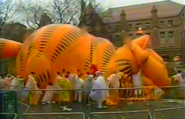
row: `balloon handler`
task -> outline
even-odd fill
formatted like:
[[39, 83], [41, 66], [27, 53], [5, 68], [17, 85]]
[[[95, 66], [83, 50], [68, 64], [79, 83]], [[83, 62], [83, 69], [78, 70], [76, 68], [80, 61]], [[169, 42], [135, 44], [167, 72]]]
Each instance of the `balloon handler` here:
[[[70, 104], [71, 100], [70, 99], [70, 91], [61, 91], [59, 93], [59, 103], [61, 104], [60, 108], [66, 108], [66, 105], [69, 109], [71, 107]], [[71, 90], [71, 85], [70, 80], [69, 80], [65, 77], [61, 77], [61, 79], [59, 81], [59, 85], [61, 89], [62, 90]]]
[[102, 75], [103, 74], [99, 71], [96, 72], [96, 77], [97, 77], [93, 83], [92, 91], [91, 91], [90, 95], [91, 99], [97, 102], [97, 108], [99, 109], [106, 108], [106, 106], [103, 106], [103, 102], [109, 97], [109, 93], [108, 90], [102, 90], [104, 89], [108, 89], [105, 79]]
[[34, 77], [34, 73], [32, 71], [31, 75], [28, 76], [28, 78], [25, 88], [23, 90], [22, 96], [25, 97], [29, 97], [29, 105], [37, 105], [41, 95], [42, 95], [42, 92], [40, 91], [28, 91], [31, 90], [38, 90], [39, 88], [38, 89], [37, 84]]

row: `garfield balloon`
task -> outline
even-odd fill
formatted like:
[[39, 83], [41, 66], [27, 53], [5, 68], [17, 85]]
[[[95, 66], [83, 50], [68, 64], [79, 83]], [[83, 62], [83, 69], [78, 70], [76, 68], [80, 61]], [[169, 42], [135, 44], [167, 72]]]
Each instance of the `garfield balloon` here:
[[167, 75], [167, 71], [165, 67], [164, 62], [161, 57], [156, 54], [152, 49], [146, 49], [149, 41], [149, 36], [146, 35], [127, 43], [123, 46], [117, 49], [109, 40], [102, 38], [93, 36], [81, 29], [77, 27], [71, 25], [61, 24], [52, 24], [41, 28], [36, 31], [29, 36], [22, 44], [14, 41], [3, 39], [0, 40], [1, 58], [11, 58], [16, 57], [16, 66], [17, 74], [24, 78], [26, 82], [28, 76], [31, 72], [35, 73], [37, 83], [39, 88], [43, 89], [47, 86], [49, 82], [54, 83], [57, 72], [66, 73], [79, 73], [81, 77], [85, 77], [85, 74], [92, 71], [92, 66], [103, 72], [104, 72], [105, 79], [112, 74], [116, 68], [117, 72], [118, 71], [123, 73], [124, 77], [126, 83], [130, 84], [130, 81], [132, 81], [132, 75], [137, 74], [140, 69], [146, 77], [143, 81], [147, 84], [157, 86], [169, 86], [171, 82]]

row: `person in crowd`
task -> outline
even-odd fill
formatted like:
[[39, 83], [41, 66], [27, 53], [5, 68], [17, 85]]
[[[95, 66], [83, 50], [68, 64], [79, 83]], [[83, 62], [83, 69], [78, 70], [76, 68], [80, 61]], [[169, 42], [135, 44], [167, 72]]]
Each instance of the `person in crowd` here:
[[[53, 85], [53, 89], [60, 90], [61, 88], [59, 84], [60, 79], [65, 78], [61, 76], [60, 77], [60, 72], [57, 72], [57, 74]], [[59, 91], [53, 91], [53, 95], [52, 102], [53, 103], [59, 102]]]
[[[29, 104], [32, 105], [37, 105], [39, 100], [42, 93], [41, 91], [32, 91], [34, 90], [38, 90], [39, 88], [37, 86], [37, 82], [35, 80], [35, 74], [36, 73], [32, 72], [31, 73], [28, 77], [27, 84], [26, 82], [25, 89], [27, 90], [24, 90], [26, 98], [28, 94], [29, 96]], [[28, 91], [31, 90], [30, 92]]]
[[17, 77], [12, 76], [12, 79], [10, 85], [10, 89], [16, 89], [17, 81], [18, 80]]
[[[84, 82], [82, 78], [81, 79], [82, 74], [78, 75], [80, 76], [76, 75], [75, 80], [76, 84], [75, 82], [76, 85], [75, 86], [76, 91], [75, 92], [75, 101], [82, 102], [82, 95], [83, 91], [82, 91], [84, 84]], [[78, 90], [78, 91], [77, 92], [77, 90]], [[81, 91], [80, 92], [80, 90], [81, 90]]]
[[137, 98], [139, 95], [141, 95], [142, 92], [141, 89], [140, 90], [139, 88], [142, 88], [142, 86], [141, 75], [139, 71], [137, 74], [133, 74], [132, 77], [134, 87], [138, 89], [134, 90], [134, 93]]
[[[118, 73], [115, 69], [113, 73], [114, 74], [112, 74], [107, 78], [110, 89], [111, 88], [115, 89], [120, 87], [120, 85], [121, 73]], [[110, 90], [109, 93], [110, 91], [110, 96], [108, 100], [106, 101], [107, 105], [117, 105], [119, 102], [119, 90]]]
[[16, 88], [15, 88], [17, 91], [19, 96], [21, 96], [22, 91], [24, 88], [24, 83], [25, 85], [24, 80], [21, 76], [17, 75], [16, 78], [16, 85], [15, 83]]
[[73, 101], [74, 101], [75, 89], [76, 84], [76, 80], [74, 79], [76, 79], [76, 75], [77, 75], [75, 72], [74, 74], [70, 74], [69, 76], [70, 84], [71, 82], [71, 87], [72, 91], [70, 93], [70, 100]]
[[11, 81], [12, 79], [10, 74], [7, 74], [7, 75], [4, 79], [6, 87], [11, 88], [9, 87], [11, 83]]
[[71, 72], [67, 71], [65, 77], [65, 78], [69, 80], [70, 73]]
[[91, 99], [97, 102], [97, 108], [99, 109], [106, 108], [106, 106], [103, 106], [103, 102], [109, 97], [109, 94], [108, 90], [105, 89], [108, 89], [105, 79], [102, 75], [103, 74], [99, 71], [98, 71], [94, 74], [96, 74], [96, 78], [93, 84], [92, 90], [90, 94]]
[[62, 108], [66, 107], [66, 104], [69, 108], [70, 106], [70, 96], [71, 84], [68, 78], [67, 74], [66, 73], [65, 77], [61, 77], [59, 80], [59, 85], [62, 91], [59, 92], [59, 101], [61, 105], [60, 108]]
[[53, 86], [51, 82], [49, 82], [48, 87], [47, 85], [46, 90], [43, 98], [42, 99], [42, 104], [50, 104], [52, 100], [53, 96], [53, 91], [51, 91], [53, 88]]
[[84, 84], [84, 95], [85, 99], [84, 97], [85, 100], [84, 100], [86, 104], [89, 104], [90, 102], [89, 98], [90, 100], [89, 96], [92, 89], [94, 79], [93, 81], [93, 75], [89, 73], [87, 73], [86, 76], [87, 76], [85, 81]]
[[179, 72], [175, 75], [171, 77], [172, 81], [172, 84], [176, 86], [181, 86], [178, 88], [174, 89], [173, 93], [175, 93], [173, 95], [179, 98], [184, 98], [185, 97], [184, 94], [184, 90], [185, 82], [182, 77], [182, 72], [181, 71], [177, 71]]
[[180, 86], [184, 86], [185, 85], [185, 81], [184, 81], [182, 76], [182, 72], [179, 70], [176, 76], [177, 76], [178, 82]]

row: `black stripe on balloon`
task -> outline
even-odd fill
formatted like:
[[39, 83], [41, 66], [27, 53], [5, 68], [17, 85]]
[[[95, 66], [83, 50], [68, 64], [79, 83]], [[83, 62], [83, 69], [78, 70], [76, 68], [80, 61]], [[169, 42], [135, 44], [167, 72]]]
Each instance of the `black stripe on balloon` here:
[[62, 37], [60, 40], [60, 42], [56, 48], [55, 51], [52, 56], [51, 61], [55, 61], [57, 57], [59, 57], [63, 52], [65, 50], [70, 47], [70, 45], [74, 43], [76, 40], [80, 38], [80, 35], [79, 35], [77, 30], [72, 29], [72, 30], [67, 33], [63, 36]]

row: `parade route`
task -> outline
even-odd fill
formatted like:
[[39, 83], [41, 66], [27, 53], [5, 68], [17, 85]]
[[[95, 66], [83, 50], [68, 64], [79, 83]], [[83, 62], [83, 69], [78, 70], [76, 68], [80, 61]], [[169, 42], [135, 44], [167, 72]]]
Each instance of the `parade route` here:
[[[84, 103], [71, 103], [72, 110], [70, 111], [63, 111], [58, 104], [50, 104], [44, 105], [40, 104], [36, 106], [30, 106], [30, 109], [25, 113], [32, 113], [35, 115], [25, 115], [21, 118], [24, 119], [33, 119], [31, 118], [38, 119], [61, 119], [59, 118], [66, 119], [83, 119], [83, 115], [74, 113], [83, 113], [87, 115], [85, 116], [91, 119], [99, 119], [103, 118], [108, 119], [138, 119], [138, 117], [142, 117], [142, 119], [149, 119], [149, 113], [142, 110], [149, 110], [151, 113], [158, 109], [170, 108], [181, 107], [184, 105], [184, 101], [180, 100], [159, 100], [157, 101], [147, 101], [135, 102], [129, 103], [131, 102], [125, 102], [121, 101], [118, 106], [108, 106], [107, 109], [97, 109], [95, 103], [91, 106], [86, 106], [82, 104]], [[185, 109], [178, 109], [176, 110], [158, 111], [153, 114], [154, 116], [155, 114], [156, 119], [170, 119], [178, 119], [183, 119], [184, 115]], [[61, 114], [63, 113], [68, 113], [67, 115]], [[98, 114], [95, 113], [98, 112]]]

